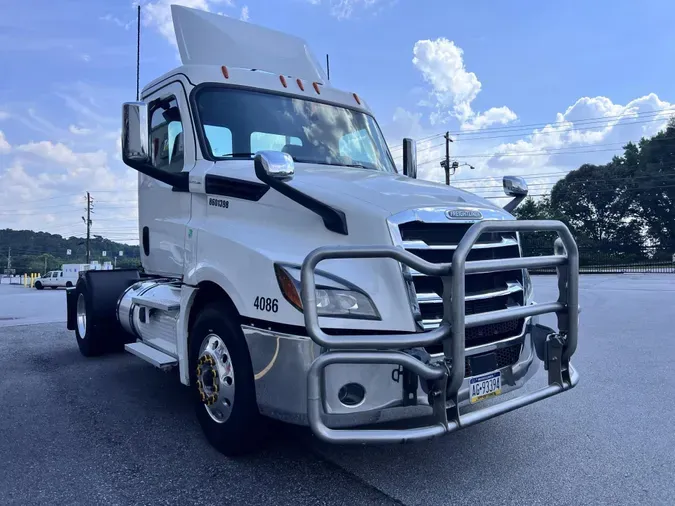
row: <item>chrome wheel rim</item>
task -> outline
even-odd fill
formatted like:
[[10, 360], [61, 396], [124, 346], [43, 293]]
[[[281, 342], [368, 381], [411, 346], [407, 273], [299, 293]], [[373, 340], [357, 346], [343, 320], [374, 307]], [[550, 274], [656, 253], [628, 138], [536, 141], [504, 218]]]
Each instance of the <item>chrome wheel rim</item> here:
[[76, 316], [77, 326], [80, 337], [84, 339], [86, 336], [86, 305], [85, 301], [84, 294], [80, 293], [78, 296], [76, 310]]
[[204, 340], [200, 348], [196, 372], [198, 392], [208, 414], [217, 423], [225, 423], [231, 414], [234, 401], [235, 389], [234, 372], [229, 351], [224, 342], [218, 335], [211, 333]]

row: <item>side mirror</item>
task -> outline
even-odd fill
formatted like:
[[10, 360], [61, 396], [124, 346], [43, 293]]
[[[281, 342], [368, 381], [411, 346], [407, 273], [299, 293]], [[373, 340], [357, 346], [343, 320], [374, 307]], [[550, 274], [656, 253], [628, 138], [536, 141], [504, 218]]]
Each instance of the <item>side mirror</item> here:
[[289, 153], [278, 151], [259, 151], [254, 158], [254, 165], [257, 177], [261, 179], [260, 175], [270, 177], [275, 179], [286, 180], [292, 178], [294, 174], [294, 161]]
[[416, 148], [416, 142], [412, 139], [406, 137], [403, 141], [403, 174], [409, 177], [413, 178], [417, 177]]
[[139, 165], [151, 164], [149, 148], [149, 135], [148, 106], [143, 102], [131, 102], [123, 104], [122, 146], [122, 155], [124, 163], [134, 168]]
[[146, 175], [172, 186], [176, 191], [189, 191], [188, 172], [172, 173], [158, 169], [153, 165], [150, 150], [148, 105], [143, 102], [130, 102], [123, 104], [122, 119], [122, 137], [121, 141], [122, 159], [126, 165]]
[[522, 196], [524, 197], [528, 195], [528, 186], [524, 178], [516, 176], [503, 176], [503, 187], [504, 191], [507, 196], [519, 197]]
[[528, 187], [526, 182], [522, 177], [512, 176], [503, 176], [503, 188], [506, 195], [514, 197], [511, 201], [506, 204], [503, 209], [510, 213], [523, 201], [528, 194]]

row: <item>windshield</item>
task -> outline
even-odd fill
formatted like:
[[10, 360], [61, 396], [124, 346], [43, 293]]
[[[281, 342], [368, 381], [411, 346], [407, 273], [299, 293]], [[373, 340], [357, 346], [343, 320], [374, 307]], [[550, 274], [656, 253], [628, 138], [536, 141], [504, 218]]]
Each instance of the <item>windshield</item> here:
[[344, 166], [390, 172], [397, 172], [378, 125], [370, 115], [343, 107], [286, 96], [263, 92], [220, 87], [202, 89], [195, 98], [207, 146], [212, 156], [219, 159], [250, 158], [257, 152], [263, 150], [274, 150], [288, 152], [296, 162]]

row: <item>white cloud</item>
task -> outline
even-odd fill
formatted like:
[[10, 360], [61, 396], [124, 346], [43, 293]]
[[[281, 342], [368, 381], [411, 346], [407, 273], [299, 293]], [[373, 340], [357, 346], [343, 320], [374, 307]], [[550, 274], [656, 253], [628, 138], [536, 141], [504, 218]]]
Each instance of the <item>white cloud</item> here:
[[11, 150], [11, 146], [8, 141], [7, 141], [3, 131], [0, 130], [0, 154], [5, 154], [10, 152]]
[[134, 24], [135, 20], [123, 21], [116, 17], [111, 14], [108, 14], [98, 19], [105, 21], [110, 22], [128, 31]]
[[244, 5], [241, 10], [240, 19], [243, 21], [249, 21], [249, 10], [248, 6]]
[[[118, 237], [131, 238], [136, 236], [134, 230], [137, 226], [136, 194], [137, 176], [133, 170], [117, 170], [108, 165], [106, 152], [76, 152], [64, 144], [41, 141], [16, 146], [12, 151], [16, 154], [8, 167], [0, 172], [0, 198], [3, 222], [8, 228], [42, 230], [67, 236], [84, 234], [80, 217], [83, 209], [82, 196], [89, 189], [97, 202], [94, 232], [106, 235], [116, 234], [118, 230], [128, 231]], [[50, 198], [49, 206], [59, 210], [45, 210], [35, 202]]]
[[91, 61], [91, 56], [85, 53], [86, 54], [81, 54], [80, 57], [83, 61], [87, 62], [87, 63]]
[[494, 107], [482, 113], [478, 113], [471, 117], [470, 120], [461, 124], [462, 130], [470, 131], [483, 129], [493, 125], [505, 125], [516, 120], [517, 116], [514, 112], [507, 107], [504, 106], [500, 107]]
[[32, 142], [16, 146], [16, 151], [30, 154], [47, 160], [65, 168], [77, 171], [95, 169], [105, 167], [107, 162], [107, 152], [100, 150], [93, 152], [77, 153], [63, 143], [54, 143], [50, 141], [41, 141], [39, 142]]
[[447, 121], [449, 115], [453, 116], [459, 120], [463, 129], [472, 130], [483, 128], [495, 124], [505, 124], [517, 120], [517, 115], [507, 107], [503, 106], [490, 109], [483, 113], [477, 113], [473, 111], [472, 104], [483, 86], [474, 72], [468, 71], [465, 66], [463, 50], [452, 41], [445, 38], [440, 38], [433, 40], [421, 40], [415, 43], [413, 50], [413, 63], [422, 74], [425, 80], [431, 87], [431, 101], [423, 101], [421, 105], [430, 105], [436, 109], [430, 116], [431, 125], [441, 122]]
[[171, 44], [176, 45], [175, 37], [171, 12], [171, 5], [181, 5], [187, 7], [210, 12], [216, 5], [221, 5], [229, 7], [234, 7], [234, 0], [156, 0], [146, 3], [143, 9], [143, 24], [156, 28]]
[[[669, 117], [675, 113], [674, 104], [662, 100], [653, 93], [633, 100], [624, 105], [615, 104], [607, 97], [584, 97], [579, 99], [563, 113], [558, 113], [554, 122], [534, 131], [522, 139], [501, 144], [492, 150], [496, 155], [487, 161], [491, 168], [511, 168], [516, 167], [527, 170], [552, 164], [556, 166], [567, 165], [574, 167], [579, 165], [579, 161], [591, 163], [601, 163], [610, 159], [614, 150], [619, 154], [623, 151], [621, 146], [631, 140], [635, 142], [644, 136], [652, 136], [665, 127]], [[598, 147], [594, 150], [592, 146], [602, 144], [602, 150]], [[570, 155], [576, 151], [583, 151], [575, 156]]]
[[7, 112], [0, 110], [0, 121], [8, 119], [10, 116], [11, 115]]
[[[324, 4], [328, 6], [330, 15], [334, 16], [339, 20], [349, 19], [356, 11], [370, 9], [377, 5], [381, 5], [387, 2], [389, 0], [305, 0], [312, 5], [317, 5]], [[393, 3], [390, 0], [389, 3]]]
[[91, 129], [82, 127], [79, 127], [75, 125], [69, 125], [68, 130], [69, 128], [69, 132], [75, 135], [87, 135], [91, 133]]

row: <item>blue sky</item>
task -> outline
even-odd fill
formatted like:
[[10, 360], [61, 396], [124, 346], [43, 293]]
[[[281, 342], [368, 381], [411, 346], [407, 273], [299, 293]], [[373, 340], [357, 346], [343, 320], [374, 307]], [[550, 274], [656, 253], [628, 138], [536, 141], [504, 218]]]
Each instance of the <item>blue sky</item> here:
[[[663, 125], [674, 106], [675, 67], [667, 63], [675, 60], [675, 31], [671, 30], [675, 4], [669, 0], [536, 2], [527, 0], [458, 2], [433, 0], [143, 0], [141, 85], [179, 64], [172, 42], [168, 4], [179, 3], [231, 16], [304, 37], [321, 61], [330, 53], [332, 85], [359, 93], [371, 106], [396, 156], [403, 135], [419, 138], [420, 176], [439, 181], [443, 176], [438, 164], [444, 148], [438, 134], [448, 130], [453, 134], [452, 157], [477, 169], [464, 168], [455, 178], [458, 185], [492, 197], [499, 195], [501, 175], [522, 174], [543, 194], [560, 176], [584, 162], [606, 162], [628, 140], [655, 133]], [[46, 230], [68, 235], [82, 232], [81, 214], [82, 192], [90, 190], [98, 203], [97, 232], [120, 240], [136, 236], [135, 173], [121, 164], [118, 151], [121, 102], [135, 99], [135, 8], [132, 0], [32, 0], [0, 2], [0, 165], [0, 226]]]

